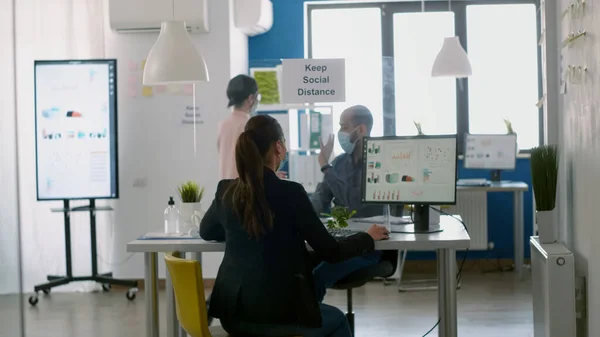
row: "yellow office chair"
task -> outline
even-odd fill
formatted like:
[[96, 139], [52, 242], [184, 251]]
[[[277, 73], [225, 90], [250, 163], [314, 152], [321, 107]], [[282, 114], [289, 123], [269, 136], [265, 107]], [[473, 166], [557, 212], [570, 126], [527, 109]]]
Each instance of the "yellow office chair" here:
[[198, 261], [182, 259], [176, 257], [171, 254], [166, 254], [165, 259], [166, 265], [171, 277], [175, 295], [177, 317], [182, 328], [192, 337], [225, 337], [229, 335], [220, 327], [216, 327], [209, 329], [207, 321], [207, 313], [202, 271]]
[[220, 327], [213, 327], [209, 329], [207, 319], [207, 314], [205, 296], [202, 272], [200, 264], [195, 260], [187, 260], [176, 257], [172, 254], [166, 254], [165, 257], [166, 266], [171, 277], [175, 295], [177, 317], [181, 326], [192, 337], [225, 337], [230, 336]]

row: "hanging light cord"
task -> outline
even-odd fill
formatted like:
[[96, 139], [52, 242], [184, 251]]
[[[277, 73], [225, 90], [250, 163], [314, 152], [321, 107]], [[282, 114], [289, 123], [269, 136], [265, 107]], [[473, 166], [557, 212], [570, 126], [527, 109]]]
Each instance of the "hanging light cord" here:
[[193, 139], [194, 157], [196, 157], [196, 145], [197, 147], [196, 140], [196, 96], [195, 83], [192, 83], [192, 88], [193, 94], [192, 92], [193, 102], [193, 112], [192, 110], [193, 116]]

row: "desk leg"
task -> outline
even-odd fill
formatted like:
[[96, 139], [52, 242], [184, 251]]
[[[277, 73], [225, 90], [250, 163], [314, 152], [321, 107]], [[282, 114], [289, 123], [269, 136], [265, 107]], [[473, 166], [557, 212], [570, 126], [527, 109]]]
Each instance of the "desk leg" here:
[[146, 304], [145, 302], [146, 312], [146, 337], [159, 337], [159, 319], [158, 308], [159, 304], [158, 295], [158, 253], [152, 252], [144, 254], [145, 264], [145, 296]]
[[523, 280], [524, 250], [524, 191], [515, 191], [514, 195], [514, 255], [515, 270], [518, 280]]
[[456, 253], [454, 249], [439, 249], [437, 253], [438, 291], [438, 311], [440, 322], [438, 329], [438, 337], [457, 337], [457, 292]]

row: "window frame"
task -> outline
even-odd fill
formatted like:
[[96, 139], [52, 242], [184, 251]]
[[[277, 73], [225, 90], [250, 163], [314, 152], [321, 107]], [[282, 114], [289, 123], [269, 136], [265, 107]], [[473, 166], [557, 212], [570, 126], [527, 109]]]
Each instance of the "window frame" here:
[[[380, 8], [382, 15], [381, 25], [382, 35], [382, 58], [394, 60], [393, 19], [395, 13], [413, 13], [422, 11], [422, 1], [413, 1], [379, 2], [349, 2], [311, 1], [305, 2], [305, 58], [312, 58], [312, 10], [335, 9]], [[451, 9], [455, 16], [455, 33], [464, 48], [468, 52], [467, 35], [467, 24], [466, 9], [468, 5], [534, 4], [536, 11], [536, 36], [541, 36], [540, 0], [456, 0], [451, 2]], [[456, 79], [456, 114], [458, 149], [458, 154], [462, 155], [464, 151], [464, 139], [463, 135], [469, 132], [469, 98], [468, 93], [469, 79]], [[384, 114], [383, 124], [384, 136], [391, 136], [396, 135], [395, 88], [385, 81], [386, 76], [383, 76], [384, 80], [383, 88], [383, 109], [389, 113]], [[425, 12], [444, 11], [449, 11], [449, 1], [425, 1]], [[538, 43], [537, 47], [538, 91], [539, 95], [543, 95], [542, 52], [541, 47]], [[538, 112], [539, 144], [543, 144], [545, 135], [543, 107], [539, 107]], [[519, 149], [519, 153], [529, 153], [530, 149]], [[384, 65], [384, 69], [393, 69], [393, 61], [391, 65]]]

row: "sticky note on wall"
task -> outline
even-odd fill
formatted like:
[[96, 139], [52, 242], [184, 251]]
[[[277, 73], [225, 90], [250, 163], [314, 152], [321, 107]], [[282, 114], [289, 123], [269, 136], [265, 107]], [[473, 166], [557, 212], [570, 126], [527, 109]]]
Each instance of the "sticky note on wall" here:
[[145, 68], [146, 62], [146, 60], [142, 60], [141, 66], [142, 72]]
[[142, 89], [142, 96], [146, 97], [150, 97], [153, 96], [153, 88], [149, 86], [143, 86]]

